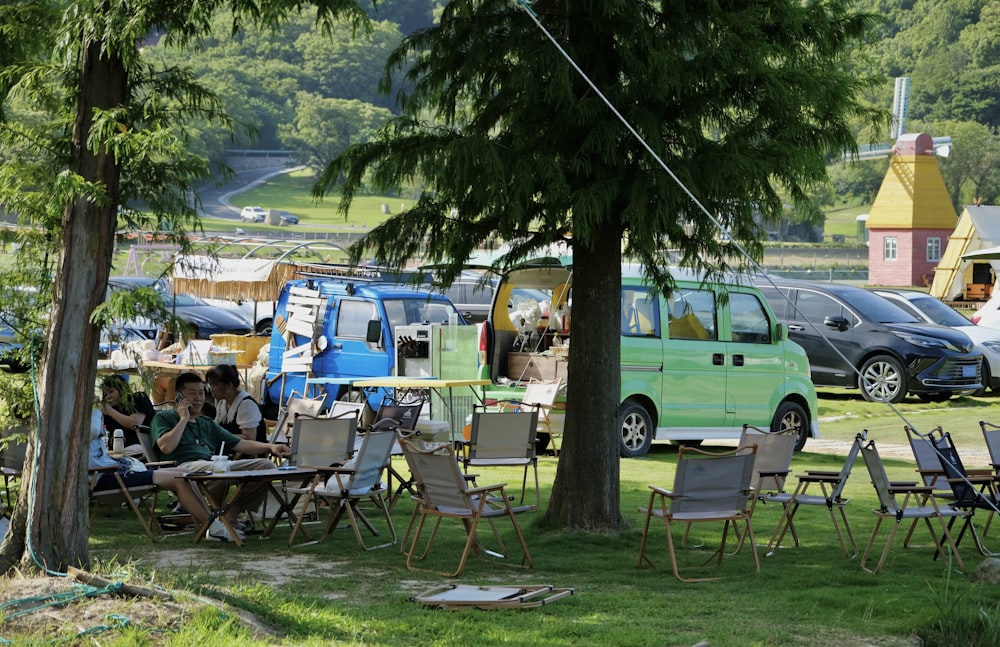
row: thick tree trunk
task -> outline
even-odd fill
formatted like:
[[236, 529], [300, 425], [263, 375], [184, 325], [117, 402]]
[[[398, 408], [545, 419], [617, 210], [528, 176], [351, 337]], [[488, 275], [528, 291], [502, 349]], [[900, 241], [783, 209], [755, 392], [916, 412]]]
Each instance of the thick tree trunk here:
[[574, 322], [567, 379], [567, 404], [565, 428], [554, 485], [546, 514], [548, 520], [566, 527], [588, 530], [620, 528], [624, 523], [620, 508], [620, 451], [616, 426], [620, 394], [620, 335], [605, 335], [601, 331], [620, 331], [621, 239], [614, 222], [606, 226], [606, 235], [599, 237], [593, 249], [585, 249], [578, 243], [574, 245], [572, 304]]
[[94, 403], [99, 328], [90, 323], [90, 314], [104, 299], [114, 248], [120, 173], [119, 163], [102, 148], [96, 154], [88, 148], [88, 140], [93, 134], [93, 110], [120, 107], [127, 100], [127, 75], [122, 59], [101, 51], [100, 42], [84, 46], [81, 57], [78, 101], [73, 133], [70, 171], [107, 193], [109, 204], [98, 205], [81, 196], [64, 207], [61, 250], [54, 286], [45, 358], [38, 383], [39, 421], [29, 442], [22, 484], [9, 531], [0, 550], [0, 570], [39, 568], [63, 572], [67, 566], [88, 567], [89, 516], [88, 512], [87, 461], [91, 409]]

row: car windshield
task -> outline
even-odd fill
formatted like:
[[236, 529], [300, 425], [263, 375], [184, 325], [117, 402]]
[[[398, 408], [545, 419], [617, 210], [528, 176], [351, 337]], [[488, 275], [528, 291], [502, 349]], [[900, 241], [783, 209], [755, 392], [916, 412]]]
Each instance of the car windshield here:
[[873, 292], [860, 289], [841, 296], [858, 314], [870, 321], [880, 323], [921, 323], [918, 318]]
[[941, 325], [952, 327], [971, 326], [972, 322], [946, 304], [935, 298], [928, 296], [926, 297], [917, 297], [911, 300], [911, 303], [934, 322]]

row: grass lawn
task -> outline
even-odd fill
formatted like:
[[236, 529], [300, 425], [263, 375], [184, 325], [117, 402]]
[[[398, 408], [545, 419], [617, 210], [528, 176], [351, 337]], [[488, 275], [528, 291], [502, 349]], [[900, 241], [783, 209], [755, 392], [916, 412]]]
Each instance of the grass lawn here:
[[[151, 545], [125, 509], [99, 514], [90, 541], [94, 567], [111, 577], [124, 570], [132, 583], [154, 583], [172, 590], [222, 600], [253, 613], [282, 637], [256, 638], [228, 616], [211, 610], [199, 614], [178, 633], [158, 638], [150, 626], [102, 636], [102, 645], [174, 644], [311, 645], [348, 644], [383, 645], [537, 644], [552, 645], [684, 645], [771, 646], [910, 645], [909, 636], [923, 632], [948, 611], [944, 626], [946, 640], [928, 640], [924, 645], [977, 644], [957, 629], [970, 620], [955, 617], [950, 604], [973, 619], [981, 608], [996, 616], [996, 592], [932, 559], [925, 528], [918, 529], [914, 545], [904, 550], [898, 537], [883, 573], [872, 576], [842, 556], [825, 509], [804, 507], [795, 519], [801, 546], [783, 548], [773, 557], [762, 557], [761, 573], [754, 572], [749, 549], [725, 559], [719, 571], [702, 565], [717, 544], [721, 527], [697, 523], [680, 559], [686, 575], [719, 575], [720, 581], [685, 585], [672, 578], [662, 524], [650, 530], [652, 568], [635, 567], [642, 523], [636, 508], [647, 503], [649, 483], [671, 487], [677, 449], [658, 442], [645, 458], [621, 460], [621, 507], [630, 527], [615, 532], [585, 533], [548, 527], [538, 512], [520, 517], [536, 565], [530, 570], [505, 567], [485, 558], [470, 560], [465, 572], [453, 582], [467, 584], [548, 584], [576, 589], [574, 596], [535, 610], [446, 612], [424, 609], [409, 597], [451, 580], [429, 573], [408, 571], [397, 547], [362, 552], [345, 526], [319, 545], [287, 547], [288, 527], [282, 524], [268, 541], [254, 535], [243, 549], [217, 543], [192, 545], [190, 535], [173, 536]], [[862, 427], [875, 428], [876, 443], [905, 443], [900, 421], [884, 413], [884, 408], [838, 392], [823, 393], [822, 415], [848, 417], [822, 425], [827, 437], [849, 439]], [[988, 413], [992, 398], [964, 398], [949, 407], [908, 401], [901, 406], [910, 416], [929, 409], [937, 412], [925, 422], [978, 433], [974, 420]], [[847, 486], [849, 519], [862, 550], [873, 527], [876, 501], [863, 464], [859, 461]], [[463, 533], [447, 523], [426, 564], [444, 570], [457, 560]], [[808, 450], [793, 458], [793, 472], [809, 469], [839, 470], [843, 458]], [[754, 524], [758, 544], [767, 543], [781, 509], [765, 505], [757, 507]], [[521, 474], [515, 469], [483, 468], [481, 483], [507, 482], [517, 492]], [[557, 468], [556, 458], [540, 458], [543, 507]], [[891, 479], [913, 480], [913, 461], [886, 459]], [[401, 535], [414, 505], [404, 497], [394, 511], [395, 524]], [[982, 560], [968, 539], [960, 547], [970, 569]]]
[[[297, 228], [320, 226], [324, 229], [347, 230], [367, 230], [385, 220], [387, 216], [382, 213], [382, 204], [386, 205], [393, 215], [415, 203], [408, 197], [392, 197], [356, 194], [346, 219], [338, 212], [339, 194], [329, 194], [321, 201], [317, 201], [311, 194], [315, 178], [311, 171], [302, 170], [275, 176], [252, 190], [234, 195], [230, 202], [239, 208], [254, 205], [283, 210], [300, 217], [301, 226], [291, 226]], [[274, 231], [271, 225], [245, 223], [240, 226], [247, 232]]]

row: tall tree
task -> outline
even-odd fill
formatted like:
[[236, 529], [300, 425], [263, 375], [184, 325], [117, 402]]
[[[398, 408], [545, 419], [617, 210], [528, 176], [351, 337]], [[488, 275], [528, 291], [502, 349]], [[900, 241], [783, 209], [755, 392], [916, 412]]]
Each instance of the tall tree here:
[[[223, 0], [163, 2], [140, 0], [81, 0], [67, 4], [48, 34], [54, 46], [47, 64], [29, 72], [11, 65], [3, 71], [18, 78], [27, 92], [46, 70], [58, 75], [67, 103], [64, 137], [56, 127], [48, 141], [54, 148], [50, 202], [61, 208], [61, 219], [52, 227], [59, 249], [52, 282], [53, 298], [37, 390], [38, 398], [36, 430], [30, 437], [25, 477], [8, 531], [0, 548], [0, 569], [57, 569], [89, 563], [86, 473], [90, 413], [94, 398], [99, 327], [90, 317], [104, 299], [114, 248], [118, 205], [122, 203], [125, 174], [145, 175], [147, 188], [155, 184], [162, 193], [142, 196], [153, 201], [155, 218], [181, 220], [197, 226], [196, 215], [183, 199], [197, 165], [175, 146], [179, 132], [170, 129], [170, 120], [191, 112], [214, 111], [213, 98], [171, 74], [159, 75], [144, 64], [138, 44], [155, 27], [165, 28], [168, 38], [181, 43], [196, 43], [208, 30], [213, 13], [227, 6], [232, 12], [231, 28], [236, 33], [247, 23], [273, 28], [304, 5], [296, 0]], [[317, 21], [329, 30], [339, 16], [347, 16], [357, 26], [368, 24], [364, 12], [351, 0], [317, 0]], [[4, 7], [33, 5], [32, 0], [8, 2]], [[180, 152], [183, 164], [176, 166], [171, 156]], [[8, 185], [3, 195], [14, 195]]]
[[[410, 35], [390, 58], [387, 77], [411, 63], [407, 76], [414, 89], [403, 94], [402, 115], [384, 128], [378, 140], [354, 146], [330, 163], [314, 190], [320, 197], [342, 180], [342, 211], [365, 181], [386, 190], [419, 176], [428, 186], [414, 207], [377, 228], [351, 250], [356, 260], [371, 255], [380, 262], [400, 267], [420, 253], [429, 262], [449, 264], [443, 280], [451, 281], [480, 244], [508, 243], [511, 249], [496, 264], [504, 265], [557, 241], [572, 246], [574, 333], [569, 365], [565, 440], [546, 517], [569, 527], [594, 529], [620, 527], [618, 442], [615, 425], [619, 394], [619, 304], [622, 255], [642, 261], [651, 281], [670, 290], [669, 249], [680, 249], [684, 264], [715, 272], [728, 269], [730, 246], [719, 241], [714, 223], [653, 158], [655, 152], [742, 246], [758, 257], [761, 251], [754, 210], [774, 220], [782, 210], [779, 187], [796, 202], [806, 200], [805, 188], [825, 177], [825, 154], [854, 147], [849, 121], [875, 118], [855, 97], [869, 82], [855, 75], [846, 49], [864, 37], [872, 17], [853, 14], [848, 0], [750, 2], [732, 0], [659, 3], [651, 0], [543, 0], [515, 3], [504, 0], [452, 0], [436, 26]], [[631, 123], [646, 147], [616, 118], [597, 90]], [[561, 47], [594, 85], [586, 83], [559, 51]], [[534, 17], [554, 36], [559, 48], [547, 39]]]

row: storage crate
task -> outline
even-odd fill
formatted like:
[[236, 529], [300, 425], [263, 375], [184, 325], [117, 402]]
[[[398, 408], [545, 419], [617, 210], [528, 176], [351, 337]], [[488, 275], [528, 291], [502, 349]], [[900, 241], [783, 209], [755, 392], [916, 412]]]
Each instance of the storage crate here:
[[212, 345], [240, 353], [236, 356], [235, 363], [250, 365], [256, 360], [261, 348], [269, 344], [270, 340], [270, 336], [252, 335], [217, 334], [211, 336]]

